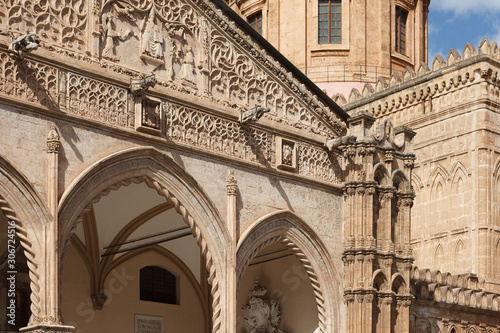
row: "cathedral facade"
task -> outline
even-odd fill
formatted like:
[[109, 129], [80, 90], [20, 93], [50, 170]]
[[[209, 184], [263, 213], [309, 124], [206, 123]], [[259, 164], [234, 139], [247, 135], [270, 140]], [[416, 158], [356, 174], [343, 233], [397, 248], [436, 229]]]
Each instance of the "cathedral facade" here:
[[[480, 127], [495, 123], [497, 47], [486, 41], [478, 53], [469, 47], [460, 62], [454, 52], [446, 62], [437, 59], [432, 72], [422, 65], [425, 43], [404, 44], [409, 58], [393, 57], [383, 66], [415, 67], [417, 72], [407, 69], [401, 79], [395, 73], [353, 91], [347, 99], [337, 94], [335, 102], [265, 39], [257, 29], [273, 22], [270, 18], [246, 21], [221, 0], [127, 0], [83, 1], [0, 2], [0, 286], [0, 332], [186, 332], [199, 333], [468, 332], [499, 333], [500, 326], [497, 270], [492, 253], [498, 234], [495, 211], [497, 171], [488, 164], [496, 157], [494, 127]], [[454, 109], [472, 129], [462, 138], [464, 151], [455, 157], [419, 137], [419, 131], [433, 121], [441, 127], [456, 114], [448, 110], [459, 101], [468, 107]], [[390, 13], [414, 19], [407, 32], [420, 37], [426, 30], [426, 2], [417, 1], [395, 6], [391, 0]], [[363, 5], [355, 1], [331, 2], [327, 10], [347, 10], [354, 23]], [[461, 266], [448, 264], [445, 253], [453, 245]], [[327, 36], [329, 42], [348, 43], [359, 38], [342, 36]], [[439, 196], [435, 207], [422, 200], [422, 193]], [[437, 243], [442, 249], [431, 263], [426, 256]], [[354, 47], [342, 55], [357, 65]], [[478, 196], [473, 207], [468, 206], [470, 195]], [[414, 220], [425, 225], [416, 234]], [[466, 148], [472, 137], [479, 146]], [[312, 1], [319, 15], [322, 3]], [[447, 211], [447, 201], [457, 205]]]

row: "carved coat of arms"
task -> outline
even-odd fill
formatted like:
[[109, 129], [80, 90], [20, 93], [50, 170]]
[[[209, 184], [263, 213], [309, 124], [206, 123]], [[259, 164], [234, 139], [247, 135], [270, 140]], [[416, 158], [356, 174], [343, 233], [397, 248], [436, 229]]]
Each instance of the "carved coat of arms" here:
[[262, 297], [267, 293], [267, 289], [263, 288], [257, 280], [254, 286], [250, 291], [250, 297], [249, 304], [242, 307], [244, 311], [245, 319], [246, 323], [251, 327], [250, 333], [285, 333], [278, 328], [280, 321], [279, 302], [275, 300], [263, 300]]

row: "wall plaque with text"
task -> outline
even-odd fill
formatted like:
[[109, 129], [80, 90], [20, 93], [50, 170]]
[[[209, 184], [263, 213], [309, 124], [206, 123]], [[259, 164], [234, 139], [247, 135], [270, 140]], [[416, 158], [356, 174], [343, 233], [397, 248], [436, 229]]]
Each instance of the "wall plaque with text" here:
[[135, 333], [163, 333], [163, 317], [143, 315], [135, 314]]

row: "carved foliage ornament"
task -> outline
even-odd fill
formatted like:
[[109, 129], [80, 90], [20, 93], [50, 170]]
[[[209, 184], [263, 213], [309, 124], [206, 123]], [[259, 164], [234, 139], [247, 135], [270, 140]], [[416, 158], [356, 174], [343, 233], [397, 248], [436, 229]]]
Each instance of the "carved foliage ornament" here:
[[27, 32], [34, 32], [43, 40], [49, 44], [54, 44], [85, 53], [86, 49], [88, 4], [88, 0], [80, 0], [76, 1], [68, 0], [55, 1], [43, 0], [36, 1], [22, 0], [16, 1], [0, 0], [0, 26], [6, 28], [10, 31], [24, 34]]
[[250, 297], [249, 304], [242, 306], [243, 309], [246, 323], [251, 328], [250, 333], [285, 333], [278, 328], [280, 321], [279, 302], [275, 300], [264, 300], [263, 297], [267, 294], [267, 289], [263, 288], [257, 279], [254, 286], [250, 291]]

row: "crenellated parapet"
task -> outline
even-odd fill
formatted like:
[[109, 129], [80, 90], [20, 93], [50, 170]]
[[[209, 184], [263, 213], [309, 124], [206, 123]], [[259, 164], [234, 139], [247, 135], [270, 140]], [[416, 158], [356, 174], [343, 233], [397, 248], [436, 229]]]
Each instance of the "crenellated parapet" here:
[[[482, 329], [486, 332], [499, 332], [498, 319], [500, 308], [500, 294], [485, 291], [484, 280], [472, 273], [451, 275], [453, 274], [436, 270], [420, 269], [414, 265], [411, 270], [411, 294], [416, 298], [410, 310], [411, 325], [414, 332], [424, 331], [429, 326], [434, 326], [447, 332], [454, 328], [458, 330], [464, 328], [468, 332], [475, 332], [475, 330]], [[433, 310], [432, 314], [428, 313], [431, 306]]]
[[[500, 56], [496, 42], [491, 43], [485, 38], [479, 46], [477, 51], [471, 44], [467, 43], [461, 55], [452, 48], [446, 59], [437, 54], [430, 67], [422, 61], [415, 71], [409, 67], [405, 70], [401, 76], [395, 73], [389, 78], [380, 77], [375, 84], [367, 83], [361, 92], [354, 87], [348, 97], [338, 94], [331, 97], [335, 102], [343, 106], [347, 112], [363, 110], [370, 113], [376, 117], [387, 117], [396, 112], [411, 109], [407, 114], [399, 116], [408, 121], [416, 118], [420, 115], [433, 111], [420, 105], [430, 100], [441, 97], [485, 81], [498, 84], [497, 75]], [[421, 106], [417, 111], [415, 106]], [[450, 102], [457, 103], [456, 100]]]

